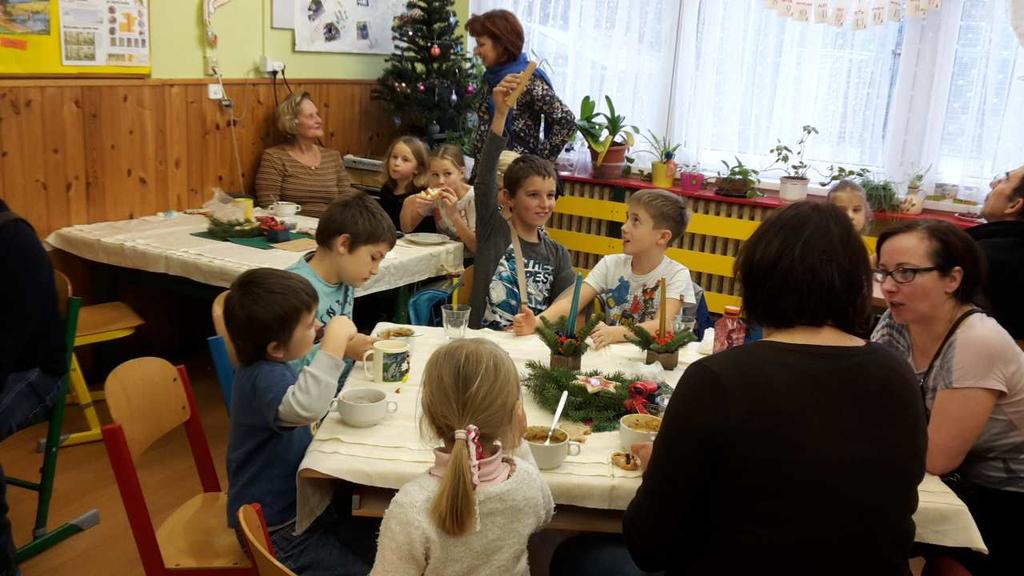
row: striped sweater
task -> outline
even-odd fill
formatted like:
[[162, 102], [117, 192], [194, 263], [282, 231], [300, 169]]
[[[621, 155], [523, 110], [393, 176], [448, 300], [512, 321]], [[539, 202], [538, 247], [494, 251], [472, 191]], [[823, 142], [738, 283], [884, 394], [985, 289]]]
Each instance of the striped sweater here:
[[342, 193], [355, 191], [352, 185], [352, 181], [343, 164], [340, 151], [320, 147], [321, 159], [320, 165], [314, 168], [300, 162], [291, 156], [283, 144], [265, 150], [262, 156], [255, 183], [257, 206], [266, 207], [279, 200], [293, 202], [302, 205], [301, 214], [318, 218], [322, 216], [328, 204]]

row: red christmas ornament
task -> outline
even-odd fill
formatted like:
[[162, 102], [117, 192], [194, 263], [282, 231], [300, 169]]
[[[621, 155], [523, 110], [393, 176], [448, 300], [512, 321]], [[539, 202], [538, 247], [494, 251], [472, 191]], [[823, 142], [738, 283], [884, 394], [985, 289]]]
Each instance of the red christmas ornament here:
[[430, 52], [431, 57], [436, 58], [440, 56], [441, 55], [441, 51], [440, 47], [436, 44], [431, 47]]
[[417, 88], [420, 93], [424, 93], [426, 89], [426, 85], [422, 82], [421, 82], [417, 84]]

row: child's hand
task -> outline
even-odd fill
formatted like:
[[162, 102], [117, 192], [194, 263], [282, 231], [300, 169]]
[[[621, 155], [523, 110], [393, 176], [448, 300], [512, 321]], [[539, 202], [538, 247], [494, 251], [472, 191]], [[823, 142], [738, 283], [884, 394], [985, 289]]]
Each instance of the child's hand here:
[[348, 344], [345, 355], [349, 358], [359, 361], [363, 359], [365, 352], [371, 349], [374, 342], [380, 339], [369, 336], [363, 334], [357, 333]]
[[442, 191], [437, 200], [444, 212], [450, 219], [454, 221], [460, 218], [459, 210], [457, 207], [458, 198], [454, 191], [447, 187], [442, 189]]
[[627, 331], [625, 327], [619, 326], [609, 326], [600, 321], [590, 335], [595, 349], [599, 349], [610, 344], [625, 341], [625, 336]]
[[504, 114], [509, 110], [508, 97], [515, 89], [519, 84], [520, 74], [510, 74], [505, 76], [492, 92], [495, 105], [495, 111]]
[[433, 211], [434, 207], [434, 201], [423, 195], [418, 194], [407, 197], [404, 203], [411, 203], [415, 210], [420, 214], [424, 216], [430, 215]]
[[321, 342], [321, 350], [325, 351], [339, 358], [344, 358], [349, 342], [355, 337], [358, 332], [356, 327], [350, 318], [343, 316], [334, 316], [325, 327], [323, 340]]
[[643, 442], [641, 443], [634, 443], [631, 447], [631, 452], [639, 460], [640, 470], [645, 471], [651, 456], [653, 447], [653, 442]]
[[536, 317], [530, 308], [525, 306], [521, 308], [521, 312], [513, 318], [513, 332], [518, 336], [530, 335], [534, 333], [536, 326]]

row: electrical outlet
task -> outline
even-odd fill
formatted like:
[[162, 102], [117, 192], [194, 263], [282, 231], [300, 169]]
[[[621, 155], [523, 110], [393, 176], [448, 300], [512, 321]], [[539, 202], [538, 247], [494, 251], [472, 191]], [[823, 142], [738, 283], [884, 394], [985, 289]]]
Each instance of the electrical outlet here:
[[219, 62], [216, 56], [209, 54], [205, 54], [205, 67], [204, 71], [206, 75], [211, 76], [216, 76], [216, 70], [219, 66]]
[[223, 88], [221, 84], [217, 83], [212, 83], [207, 85], [208, 91], [208, 98], [212, 100], [223, 100], [225, 97]]
[[265, 55], [261, 55], [259, 59], [259, 70], [265, 74], [271, 74], [275, 72], [281, 72], [284, 68], [284, 63], [281, 61], [274, 60]]

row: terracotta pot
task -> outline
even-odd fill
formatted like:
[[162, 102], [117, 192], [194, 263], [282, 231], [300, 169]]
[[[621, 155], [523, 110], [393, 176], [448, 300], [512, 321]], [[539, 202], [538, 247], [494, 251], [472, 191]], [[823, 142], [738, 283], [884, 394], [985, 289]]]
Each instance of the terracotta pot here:
[[779, 195], [781, 200], [786, 203], [798, 202], [806, 199], [808, 190], [809, 179], [795, 177], [785, 176], [780, 179]]
[[666, 370], [672, 370], [676, 368], [678, 364], [678, 349], [677, 351], [666, 353], [658, 353], [651, 351], [647, 351], [646, 355], [645, 364], [652, 364], [659, 361]]
[[628, 149], [627, 145], [613, 145], [607, 151], [600, 166], [597, 163], [598, 154], [595, 150], [590, 149], [592, 164], [592, 176], [595, 178], [617, 178], [621, 177], [625, 166], [625, 156]]
[[581, 367], [581, 356], [566, 356], [555, 354], [551, 354], [549, 364], [550, 369], [562, 369], [578, 371]]
[[731, 197], [746, 197], [748, 189], [747, 183], [740, 179], [720, 177], [716, 179], [714, 185], [716, 194]]

